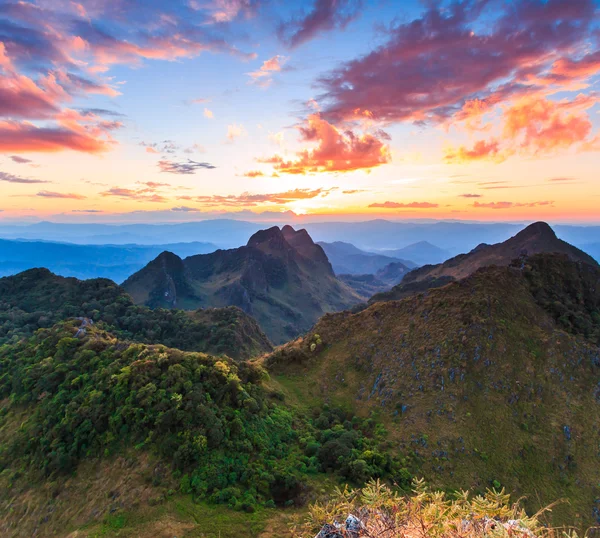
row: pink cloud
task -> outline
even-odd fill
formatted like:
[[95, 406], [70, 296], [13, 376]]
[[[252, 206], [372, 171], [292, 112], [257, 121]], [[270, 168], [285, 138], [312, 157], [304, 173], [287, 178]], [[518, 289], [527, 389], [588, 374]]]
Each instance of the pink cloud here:
[[491, 106], [520, 96], [547, 89], [548, 82], [542, 79], [552, 68], [562, 76], [561, 83], [584, 79], [596, 71], [596, 56], [578, 57], [579, 53], [596, 40], [593, 22], [597, 16], [593, 0], [506, 3], [490, 20], [487, 2], [454, 2], [449, 5], [431, 2], [423, 17], [392, 27], [384, 44], [367, 54], [344, 64], [322, 78], [321, 83], [325, 90], [320, 99], [324, 117], [330, 121], [351, 120], [368, 116], [382, 122], [445, 122], [457, 115], [464, 118], [479, 115]]

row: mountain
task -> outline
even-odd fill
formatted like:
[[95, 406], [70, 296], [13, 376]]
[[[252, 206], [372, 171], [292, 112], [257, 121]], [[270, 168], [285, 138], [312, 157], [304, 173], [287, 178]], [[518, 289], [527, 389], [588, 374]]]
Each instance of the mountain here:
[[32, 269], [17, 275], [0, 279], [0, 345], [31, 335], [40, 328], [48, 328], [56, 323], [69, 318], [80, 317], [125, 339], [151, 344], [177, 345], [182, 350], [208, 352], [217, 355], [224, 354], [238, 360], [247, 359], [272, 349], [271, 344], [254, 319], [235, 307], [199, 310], [192, 312], [159, 309], [151, 310], [146, 307], [135, 305], [123, 289], [110, 280], [100, 279], [81, 281], [74, 278], [66, 278], [55, 275], [46, 269]]
[[431, 264], [436, 264], [441, 263], [452, 257], [450, 251], [438, 247], [427, 241], [422, 241], [412, 244], [400, 249], [382, 251], [385, 255], [403, 259], [409, 259], [419, 266]]
[[[598, 522], [600, 423], [600, 268], [574, 259], [567, 254], [540, 254], [516, 261], [515, 265], [486, 267], [450, 285], [396, 301], [379, 302], [358, 313], [345, 312], [325, 315], [305, 337], [282, 347], [265, 359], [274, 383], [280, 383], [285, 394], [300, 401], [343, 403], [364, 416], [373, 416], [388, 431], [395, 450], [412, 454], [421, 464], [419, 472], [431, 485], [449, 490], [468, 488], [504, 487], [517, 498], [523, 496], [529, 514], [561, 497], [569, 502], [553, 507], [552, 522], [576, 521], [583, 529]], [[528, 231], [549, 235], [545, 228], [537, 225]], [[539, 238], [526, 242], [533, 251]]]
[[409, 271], [404, 263], [400, 262], [394, 262], [388, 264], [379, 270], [374, 274], [341, 274], [337, 277], [347, 284], [359, 294], [364, 301], [370, 299], [373, 295], [387, 291], [401, 282], [404, 277]]
[[582, 250], [591, 255], [596, 261], [600, 263], [600, 242], [596, 243], [591, 243], [585, 244], [581, 246]]
[[218, 248], [213, 244], [200, 242], [145, 246], [139, 245], [79, 245], [46, 241], [4, 240], [0, 239], [0, 276], [8, 276], [33, 268], [44, 267], [59, 275], [83, 279], [96, 278], [108, 278], [120, 283], [164, 251], [168, 250], [182, 256], [212, 252]]
[[561, 253], [567, 255], [571, 260], [597, 265], [596, 261], [586, 253], [558, 238], [550, 226], [542, 221], [532, 224], [506, 241], [493, 245], [481, 244], [467, 254], [462, 254], [448, 260], [441, 264], [425, 266], [415, 270], [406, 275], [402, 282], [389, 292], [373, 297], [371, 301], [383, 301], [401, 298], [416, 291], [420, 291], [446, 284], [451, 281], [466, 277], [482, 267], [494, 265], [507, 266], [516, 258], [541, 253]]
[[163, 307], [175, 307], [188, 310], [203, 307], [238, 306], [255, 318], [272, 341], [278, 344], [286, 341], [309, 329], [323, 313], [341, 310], [360, 302], [360, 297], [348, 286], [337, 279], [323, 249], [313, 242], [306, 230], [295, 231], [291, 226], [261, 230], [251, 236], [246, 246], [182, 259], [173, 253], [165, 252], [124, 282], [123, 286], [137, 304], [143, 304], [152, 308]]
[[[275, 215], [271, 215], [267, 222], [251, 222], [240, 220], [244, 215], [240, 214], [235, 218], [212, 219], [192, 222], [151, 224], [103, 224], [40, 222], [33, 224], [10, 224], [0, 219], [0, 237], [8, 239], [18, 239], [58, 241], [80, 244], [125, 244], [156, 245], [172, 243], [174, 237], [180, 242], [191, 242], [198, 241], [214, 243], [221, 248], [235, 248], [244, 243], [255, 232], [268, 226], [282, 225], [289, 221], [289, 215], [281, 214], [278, 221]], [[493, 244], [504, 241], [524, 229], [524, 224], [508, 223], [491, 223], [462, 221], [395, 221], [380, 219], [357, 222], [317, 222], [315, 217], [301, 217], [303, 226], [314, 240], [330, 243], [338, 241], [350, 243], [364, 250], [376, 251], [402, 248], [423, 241], [442, 246], [453, 253], [470, 251], [481, 243]], [[556, 225], [555, 230], [558, 237], [579, 247], [583, 245], [600, 241], [600, 226], [574, 226]]]
[[392, 255], [385, 255], [368, 252], [359, 249], [352, 244], [339, 241], [331, 243], [321, 242], [317, 243], [322, 247], [331, 263], [336, 274], [355, 275], [374, 274], [391, 263], [401, 263], [408, 269], [414, 268], [418, 265], [407, 259], [401, 259]]

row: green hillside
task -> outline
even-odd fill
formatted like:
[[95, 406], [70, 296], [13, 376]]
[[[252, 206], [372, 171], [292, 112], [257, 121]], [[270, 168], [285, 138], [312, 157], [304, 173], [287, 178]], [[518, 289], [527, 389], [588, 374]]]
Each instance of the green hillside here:
[[600, 269], [557, 255], [539, 255], [511, 267], [482, 269], [467, 279], [402, 300], [378, 303], [356, 314], [347, 312], [325, 316], [307, 337], [275, 351], [266, 362], [275, 378], [296, 401], [324, 402], [347, 406], [364, 415], [375, 412], [390, 434], [392, 448], [421, 462], [419, 472], [435, 486], [449, 489], [472, 488], [481, 491], [493, 485], [502, 485], [517, 496], [525, 496], [525, 506], [530, 512], [563, 497], [570, 502], [554, 509], [554, 523], [575, 522], [583, 527], [598, 523], [600, 488], [600, 355], [598, 344], [600, 292]]
[[158, 343], [179, 348], [185, 350], [224, 354], [236, 359], [245, 359], [271, 350], [271, 344], [254, 319], [237, 308], [205, 309], [189, 312], [179, 310], [161, 309], [152, 310], [146, 307], [135, 305], [123, 289], [110, 280], [96, 279], [82, 281], [72, 278], [59, 277], [44, 269], [33, 269], [17, 275], [0, 279], [0, 343], [15, 341], [20, 337], [30, 335], [39, 328], [48, 328], [58, 321], [74, 317], [85, 317], [123, 338], [152, 344]]

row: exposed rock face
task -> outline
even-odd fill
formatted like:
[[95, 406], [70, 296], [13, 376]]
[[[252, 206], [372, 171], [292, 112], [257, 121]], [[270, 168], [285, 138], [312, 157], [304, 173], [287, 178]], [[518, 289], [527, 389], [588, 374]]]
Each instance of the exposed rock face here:
[[123, 285], [137, 303], [155, 307], [194, 309], [199, 307], [236, 305], [255, 317], [273, 342], [282, 343], [309, 329], [324, 313], [345, 309], [359, 302], [361, 298], [348, 286], [336, 278], [323, 249], [313, 242], [306, 230], [294, 230], [290, 225], [281, 229], [274, 227], [260, 231], [251, 236], [246, 246], [229, 250], [219, 250], [211, 254], [192, 256], [183, 260], [169, 253], [164, 253], [126, 281]]

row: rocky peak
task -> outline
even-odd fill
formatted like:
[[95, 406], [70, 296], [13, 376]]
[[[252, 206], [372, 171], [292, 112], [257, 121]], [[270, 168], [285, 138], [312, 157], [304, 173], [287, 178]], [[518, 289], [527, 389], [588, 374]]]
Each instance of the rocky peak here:
[[268, 229], [258, 231], [253, 235], [250, 238], [247, 244], [248, 247], [258, 248], [262, 250], [286, 250], [290, 248], [290, 246], [279, 227], [275, 226]]
[[539, 221], [541, 222], [536, 222], [528, 226], [514, 237], [514, 239], [527, 240], [535, 239], [540, 240], [556, 240], [557, 238], [555, 233], [551, 227], [547, 223]]

